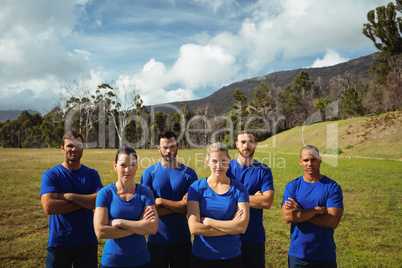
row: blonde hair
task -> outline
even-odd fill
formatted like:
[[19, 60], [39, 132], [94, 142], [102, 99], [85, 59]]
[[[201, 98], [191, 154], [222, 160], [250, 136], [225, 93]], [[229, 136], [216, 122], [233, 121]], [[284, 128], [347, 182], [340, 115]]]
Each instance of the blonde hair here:
[[213, 152], [225, 152], [228, 158], [230, 157], [229, 154], [227, 147], [222, 143], [218, 142], [217, 143], [213, 143], [208, 146], [207, 149], [207, 159], [209, 159], [210, 154]]

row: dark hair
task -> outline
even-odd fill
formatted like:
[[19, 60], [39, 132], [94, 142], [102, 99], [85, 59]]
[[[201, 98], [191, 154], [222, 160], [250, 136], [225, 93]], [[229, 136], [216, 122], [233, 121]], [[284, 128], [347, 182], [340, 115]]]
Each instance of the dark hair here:
[[138, 157], [136, 151], [131, 147], [126, 146], [122, 147], [117, 151], [115, 159], [115, 163], [117, 163], [119, 155], [122, 154], [131, 155], [129, 156], [134, 156], [137, 161], [138, 159]]
[[319, 152], [319, 151], [315, 146], [309, 145], [307, 145], [303, 147], [300, 152], [300, 157], [301, 159], [301, 154], [304, 149], [309, 150], [307, 151], [312, 151], [313, 156], [317, 158], [319, 158], [320, 157]]
[[255, 140], [255, 135], [254, 134], [251, 130], [245, 129], [247, 130], [243, 130], [239, 132], [238, 131], [237, 137], [240, 135], [245, 134], [249, 134], [253, 136]]
[[84, 141], [84, 140], [81, 134], [76, 131], [72, 130], [64, 134], [61, 141], [61, 144], [63, 147], [66, 139], [70, 140], [74, 140], [75, 139], [80, 138], [83, 143]]
[[168, 130], [164, 132], [159, 135], [158, 140], [158, 145], [160, 145], [160, 140], [163, 138], [169, 139], [171, 138], [175, 138], [176, 142], [177, 141], [177, 137], [175, 133], [169, 130]]

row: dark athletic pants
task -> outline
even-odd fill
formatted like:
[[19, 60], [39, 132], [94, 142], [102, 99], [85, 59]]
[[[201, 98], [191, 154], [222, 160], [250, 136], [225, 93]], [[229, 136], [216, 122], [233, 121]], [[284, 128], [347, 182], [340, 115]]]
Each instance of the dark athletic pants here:
[[97, 268], [98, 262], [97, 256], [97, 252], [98, 244], [88, 244], [84, 245], [70, 247], [49, 247], [47, 251], [47, 257], [46, 268], [71, 268], [74, 264], [74, 268]]
[[241, 248], [244, 267], [245, 268], [265, 268], [265, 243], [242, 243], [242, 248]]
[[152, 268], [190, 268], [190, 262], [192, 246], [191, 242], [182, 244], [163, 244], [149, 243], [148, 241], [148, 249], [151, 257], [151, 261], [149, 267]]

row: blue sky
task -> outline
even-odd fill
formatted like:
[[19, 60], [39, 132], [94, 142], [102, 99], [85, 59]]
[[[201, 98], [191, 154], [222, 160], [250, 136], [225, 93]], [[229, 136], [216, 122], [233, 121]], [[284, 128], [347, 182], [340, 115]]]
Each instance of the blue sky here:
[[278, 71], [309, 67], [329, 66], [370, 54], [377, 51], [371, 41], [362, 34], [363, 23], [367, 22], [366, 16], [368, 11], [391, 1], [377, 0], [340, 0], [336, 1], [322, 0], [257, 0], [253, 1], [219, 0], [70, 0], [57, 1], [49, 0], [0, 0], [0, 110], [13, 110], [34, 109], [44, 114], [49, 111], [59, 102], [63, 103], [70, 87], [74, 87], [74, 81], [84, 82], [92, 88], [101, 83], [134, 85], [146, 105], [176, 101], [191, 100], [205, 97], [224, 86], [239, 81]]

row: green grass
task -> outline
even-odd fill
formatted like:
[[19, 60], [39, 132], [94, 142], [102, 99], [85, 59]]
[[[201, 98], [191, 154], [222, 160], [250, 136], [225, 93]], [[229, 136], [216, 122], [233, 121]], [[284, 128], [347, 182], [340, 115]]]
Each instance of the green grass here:
[[296, 127], [278, 134], [258, 144], [261, 147], [269, 148], [270, 152], [293, 153], [298, 153], [303, 146], [308, 144], [315, 145], [323, 154], [328, 149], [331, 151], [343, 151], [340, 157], [365, 157], [374, 158], [397, 159], [402, 160], [402, 112], [395, 112], [369, 117], [357, 117], [344, 120], [318, 123], [312, 125]]
[[[336, 166], [325, 160], [322, 165], [322, 173], [337, 181], [343, 187], [345, 211], [340, 224], [335, 233], [339, 267], [401, 267], [402, 259], [401, 254], [402, 250], [400, 234], [402, 230], [401, 225], [402, 162], [390, 160], [360, 159], [339, 158]], [[46, 247], [48, 231], [48, 217], [43, 211], [39, 197], [41, 178], [44, 171], [62, 162], [63, 156], [61, 150], [51, 149], [0, 149], [0, 181], [2, 186], [0, 190], [1, 197], [0, 202], [0, 267], [44, 267], [46, 255]], [[289, 242], [289, 225], [284, 222], [280, 208], [284, 187], [291, 180], [301, 175], [301, 168], [298, 163], [298, 155], [270, 151], [270, 148], [257, 149], [255, 157], [270, 165], [273, 171], [276, 194], [272, 208], [264, 212], [264, 222], [266, 229], [266, 253], [267, 267], [286, 267]], [[106, 185], [116, 182], [116, 176], [112, 165], [116, 150], [95, 150], [85, 150], [82, 163], [98, 170], [101, 175], [102, 183]], [[179, 150], [180, 160], [195, 169], [200, 178], [208, 175], [209, 171], [204, 161], [206, 150]], [[140, 167], [137, 173], [138, 181], [145, 168], [159, 159], [159, 153], [155, 150], [138, 150], [140, 158]], [[99, 257], [101, 257], [104, 240], [100, 240]], [[236, 157], [236, 151], [231, 149], [231, 156]], [[300, 149], [295, 147], [295, 153]]]

